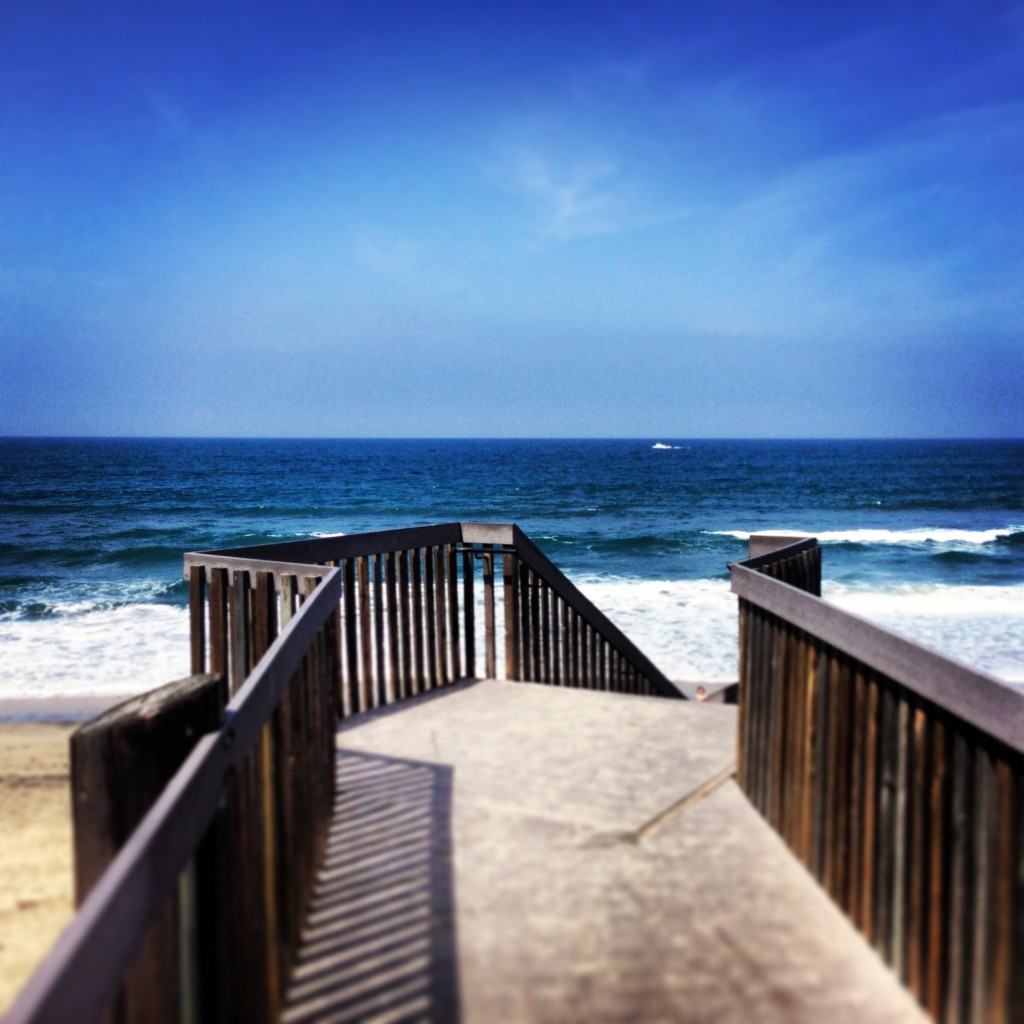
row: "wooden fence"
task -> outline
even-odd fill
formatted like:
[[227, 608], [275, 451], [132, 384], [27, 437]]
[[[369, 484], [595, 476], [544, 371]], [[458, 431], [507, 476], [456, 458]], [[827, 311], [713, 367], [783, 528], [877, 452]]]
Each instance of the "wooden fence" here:
[[[684, 695], [512, 524], [452, 524], [185, 555], [185, 573], [190, 589], [192, 681], [225, 679], [230, 696], [221, 726], [203, 736], [90, 890], [76, 916], [9, 1010], [7, 1022], [96, 1021], [113, 1005], [127, 977], [133, 980], [119, 1004], [122, 1020], [276, 1021], [328, 827], [333, 798], [335, 721], [476, 675], [677, 698]], [[164, 931], [152, 948], [178, 947], [174, 970], [133, 971], [138, 951], [157, 920]]]
[[740, 682], [739, 779], [748, 796], [937, 1021], [1024, 1021], [1024, 738], [1024, 701], [1017, 691], [820, 600], [820, 550], [814, 540], [804, 541], [730, 567], [740, 609]]
[[231, 678], [244, 677], [253, 638], [265, 635], [309, 575], [329, 566], [338, 567], [341, 578], [338, 703], [343, 715], [354, 714], [444, 686], [462, 678], [485, 677], [679, 698], [679, 689], [555, 567], [518, 527], [510, 524], [450, 523], [432, 526], [186, 554], [185, 567], [190, 584], [194, 673], [223, 672]]
[[167, 904], [174, 904], [181, 970], [170, 1007], [165, 986], [134, 994], [132, 1014], [138, 1020], [276, 1021], [302, 918], [324, 847], [333, 798], [340, 572], [321, 569], [305, 576], [305, 601], [286, 603], [279, 637], [266, 617], [258, 620], [235, 666], [233, 692], [219, 728], [203, 735], [82, 903], [80, 910], [10, 1008], [6, 1022], [96, 1021], [111, 1007], [153, 922], [164, 920]]

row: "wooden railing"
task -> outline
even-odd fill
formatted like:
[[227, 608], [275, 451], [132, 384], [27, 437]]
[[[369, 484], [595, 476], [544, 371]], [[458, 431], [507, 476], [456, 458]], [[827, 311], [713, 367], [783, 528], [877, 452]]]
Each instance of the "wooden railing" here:
[[341, 577], [338, 701], [341, 715], [351, 715], [444, 686], [459, 679], [477, 676], [679, 698], [680, 691], [555, 567], [518, 527], [510, 524], [452, 523], [438, 525], [187, 554], [184, 563], [190, 584], [194, 673], [223, 672], [231, 678], [244, 677], [253, 640], [273, 632], [275, 620], [312, 574], [336, 565]]
[[935, 1019], [952, 1022], [1024, 1020], [1024, 724], [1024, 699], [1014, 688], [967, 668], [820, 600], [820, 552], [812, 539], [732, 567], [732, 588], [740, 600], [739, 778], [745, 792]]
[[[179, 946], [179, 983], [134, 984], [119, 1009], [132, 1020], [276, 1021], [325, 838], [333, 799], [336, 720], [477, 675], [624, 692], [682, 698], [677, 688], [512, 525], [452, 524], [185, 555], [190, 594], [192, 672], [226, 680], [231, 697], [220, 728], [203, 736], [86, 897], [78, 913], [11, 1007], [7, 1022], [97, 1021], [112, 1005], [150, 928], [158, 920], [176, 933], [160, 942]], [[477, 636], [483, 639], [482, 666], [477, 653]]]
[[166, 990], [155, 987], [150, 1003], [134, 1000], [134, 1020], [275, 1021], [325, 839], [333, 799], [340, 572], [322, 569], [305, 575], [305, 601], [285, 603], [284, 627], [275, 640], [264, 618], [246, 640], [222, 727], [203, 736], [87, 896], [77, 914], [8, 1011], [7, 1022], [95, 1022], [110, 1007], [151, 925], [176, 900], [181, 969], [174, 1005], [167, 1005]]

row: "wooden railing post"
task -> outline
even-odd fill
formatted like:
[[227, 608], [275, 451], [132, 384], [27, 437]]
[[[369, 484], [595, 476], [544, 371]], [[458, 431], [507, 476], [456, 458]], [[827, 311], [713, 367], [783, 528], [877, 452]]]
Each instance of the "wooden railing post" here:
[[465, 624], [464, 632], [465, 640], [465, 673], [468, 678], [476, 678], [475, 603], [474, 592], [475, 560], [472, 551], [464, 551], [462, 563], [463, 581], [463, 609]]
[[484, 617], [485, 621], [485, 676], [491, 680], [497, 677], [495, 606], [494, 571], [494, 555], [487, 551], [483, 556]]
[[202, 566], [193, 566], [190, 571], [189, 580], [190, 630], [191, 660], [191, 670], [193, 675], [203, 674], [206, 667], [206, 607], [205, 599], [206, 569]]
[[[223, 676], [197, 675], [170, 684], [122, 704], [78, 728], [70, 739], [76, 905], [80, 905], [185, 759], [201, 735], [219, 727], [227, 696]], [[114, 1016], [121, 1024], [178, 1021], [181, 1002], [194, 999], [196, 994], [182, 985], [194, 981], [190, 968], [194, 951], [180, 933], [182, 911], [189, 907], [172, 900], [148, 936], [141, 953], [126, 979]]]
[[515, 681], [521, 679], [519, 655], [520, 638], [519, 577], [517, 560], [514, 554], [504, 553], [503, 558], [505, 633], [505, 641], [506, 679]]

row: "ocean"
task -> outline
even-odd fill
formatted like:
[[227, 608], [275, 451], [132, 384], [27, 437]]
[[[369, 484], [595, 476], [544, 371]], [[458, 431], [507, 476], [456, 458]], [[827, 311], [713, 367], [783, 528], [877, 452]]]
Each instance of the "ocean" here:
[[1024, 441], [686, 441], [662, 437], [633, 440], [282, 440], [0, 439], [0, 697], [136, 693], [188, 673], [187, 587], [182, 579], [182, 553], [194, 550], [456, 520], [515, 521], [581, 589], [671, 677], [683, 681], [725, 681], [737, 678], [736, 601], [729, 591], [727, 563], [744, 557], [750, 531], [812, 532], [823, 544], [824, 596], [846, 608], [1009, 682], [1024, 683]]

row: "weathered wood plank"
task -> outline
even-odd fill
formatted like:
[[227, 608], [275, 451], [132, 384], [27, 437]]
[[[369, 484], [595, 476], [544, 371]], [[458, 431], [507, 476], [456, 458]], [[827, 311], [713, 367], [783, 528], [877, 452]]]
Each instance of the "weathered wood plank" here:
[[458, 557], [454, 545], [446, 545], [444, 551], [447, 564], [447, 576], [448, 592], [447, 596], [449, 648], [450, 654], [450, 671], [449, 680], [453, 681], [462, 678], [461, 644], [462, 640], [460, 626], [461, 619], [459, 605]]
[[1018, 752], [1024, 752], [1024, 706], [1015, 687], [993, 677], [966, 667], [885, 629], [849, 613], [796, 588], [770, 579], [758, 572], [734, 565], [732, 577], [733, 592], [839, 649], [848, 652], [866, 665], [973, 725]]
[[412, 611], [411, 579], [409, 562], [410, 552], [404, 549], [398, 553], [399, 581], [398, 587], [400, 599], [399, 606], [400, 613], [401, 653], [401, 672], [400, 685], [395, 689], [399, 699], [405, 699], [414, 692], [412, 686], [414, 654], [413, 632], [415, 627]]
[[463, 603], [465, 626], [465, 673], [467, 677], [472, 678], [476, 677], [476, 640], [474, 583], [475, 575], [475, 558], [471, 552], [467, 551], [463, 553]]
[[513, 554], [505, 553], [503, 558], [504, 611], [505, 619], [505, 675], [508, 680], [520, 680], [519, 647], [519, 593], [517, 559]]
[[[197, 675], [174, 682], [121, 704], [80, 727], [70, 737], [70, 756], [76, 905], [81, 906], [106, 869], [190, 753], [202, 734], [218, 729], [228, 696], [223, 676]], [[177, 1021], [182, 999], [177, 905], [170, 900], [127, 976], [114, 1014], [120, 1022]]]
[[401, 650], [399, 626], [398, 588], [396, 552], [389, 552], [384, 556], [386, 583], [386, 600], [387, 646], [389, 683], [388, 688], [388, 702], [392, 702], [401, 698], [400, 680], [401, 672]]
[[206, 570], [204, 566], [195, 566], [191, 569], [189, 580], [191, 671], [193, 675], [202, 674], [206, 668], [205, 590]]
[[484, 617], [485, 639], [485, 674], [487, 678], [493, 679], [497, 677], [496, 630], [495, 614], [494, 563], [494, 557], [490, 552], [483, 554]]

